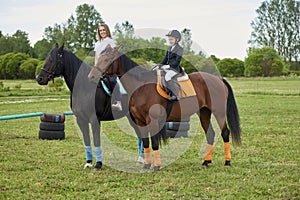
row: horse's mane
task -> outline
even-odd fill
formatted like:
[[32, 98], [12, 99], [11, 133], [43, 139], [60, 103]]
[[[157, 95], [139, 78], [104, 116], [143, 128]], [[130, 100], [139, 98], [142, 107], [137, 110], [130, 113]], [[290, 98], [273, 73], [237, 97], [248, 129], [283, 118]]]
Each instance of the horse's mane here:
[[72, 91], [75, 81], [76, 78], [79, 71], [80, 69], [80, 73], [83, 74], [79, 77], [86, 79], [88, 78], [88, 74], [90, 71], [91, 67], [83, 61], [76, 56], [75, 54], [70, 51], [66, 50], [64, 50], [64, 70], [63, 74], [67, 84], [70, 90]]
[[120, 62], [126, 72], [127, 73], [134, 77], [138, 80], [141, 81], [146, 81], [151, 80], [156, 77], [156, 72], [151, 70], [148, 70], [140, 66], [135, 62], [131, 59], [125, 54], [118, 52], [120, 53], [119, 58], [120, 58]]

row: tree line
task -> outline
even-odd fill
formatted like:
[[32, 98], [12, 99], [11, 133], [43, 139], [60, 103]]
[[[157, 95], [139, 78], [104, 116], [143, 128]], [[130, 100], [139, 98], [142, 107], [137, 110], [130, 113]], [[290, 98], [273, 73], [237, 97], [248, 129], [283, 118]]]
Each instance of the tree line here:
[[[181, 44], [184, 49], [184, 55], [181, 64], [187, 73], [195, 71], [204, 71], [215, 74], [219, 72], [223, 76], [276, 76], [284, 74], [295, 73], [299, 74], [300, 66], [299, 60], [300, 50], [300, 33], [299, 29], [300, 19], [300, 3], [294, 0], [269, 0], [262, 2], [260, 7], [256, 10], [257, 16], [251, 23], [253, 29], [249, 42], [248, 55], [243, 61], [235, 58], [228, 58], [220, 59], [213, 55], [208, 56], [201, 52], [195, 52], [191, 49], [192, 43], [192, 33], [190, 29], [186, 28], [181, 31], [182, 35], [182, 39]], [[0, 30], [0, 79], [23, 79], [34, 78], [39, 71], [48, 53], [53, 47], [56, 42], [60, 44], [64, 43], [66, 48], [74, 53], [90, 65], [94, 65], [93, 52], [94, 45], [97, 40], [96, 33], [99, 24], [104, 22], [100, 14], [93, 5], [83, 4], [77, 7], [74, 14], [69, 17], [66, 22], [46, 27], [44, 31], [43, 39], [39, 40], [31, 48], [27, 33], [19, 29], [13, 35], [4, 35]], [[119, 23], [115, 23], [113, 37], [116, 41], [116, 43], [122, 46], [121, 51], [125, 53], [140, 65], [150, 68], [156, 63], [160, 62], [165, 54], [168, 45], [166, 39], [157, 37], [153, 37], [150, 39], [139, 38], [134, 35], [135, 31], [133, 24], [127, 21]]]

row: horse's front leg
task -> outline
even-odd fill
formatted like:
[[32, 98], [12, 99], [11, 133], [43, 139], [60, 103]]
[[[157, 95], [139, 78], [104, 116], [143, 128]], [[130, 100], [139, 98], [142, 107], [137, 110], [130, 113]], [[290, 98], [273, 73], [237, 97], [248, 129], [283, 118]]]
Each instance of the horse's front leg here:
[[93, 161], [92, 148], [90, 142], [89, 124], [86, 120], [79, 117], [76, 118], [77, 122], [77, 123], [82, 133], [85, 147], [86, 155], [86, 165], [85, 163], [84, 168], [87, 168], [92, 167], [92, 159]]
[[102, 167], [102, 151], [100, 137], [100, 123], [96, 117], [96, 115], [90, 122], [91, 124], [93, 135], [94, 144], [95, 148], [96, 164], [94, 168], [97, 170], [100, 170]]

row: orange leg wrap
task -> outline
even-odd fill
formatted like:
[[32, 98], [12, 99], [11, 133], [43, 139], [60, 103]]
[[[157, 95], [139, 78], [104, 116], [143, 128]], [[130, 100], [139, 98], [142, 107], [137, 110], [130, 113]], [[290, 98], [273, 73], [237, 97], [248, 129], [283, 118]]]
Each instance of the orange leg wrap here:
[[210, 160], [211, 162], [212, 158], [213, 146], [211, 144], [207, 144], [206, 151], [206, 155], [205, 160]]
[[161, 164], [160, 154], [159, 150], [154, 150], [154, 166], [160, 166]]
[[226, 160], [230, 161], [231, 160], [230, 147], [230, 143], [229, 142], [225, 142], [224, 144], [225, 158]]
[[150, 152], [150, 148], [144, 148], [145, 162], [145, 164], [151, 164], [151, 157]]

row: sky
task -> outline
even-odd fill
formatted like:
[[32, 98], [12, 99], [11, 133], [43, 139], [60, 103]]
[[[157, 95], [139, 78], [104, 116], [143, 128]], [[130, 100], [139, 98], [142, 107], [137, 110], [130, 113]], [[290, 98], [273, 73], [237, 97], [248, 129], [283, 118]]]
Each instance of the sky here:
[[[0, 0], [0, 29], [2, 33], [11, 35], [19, 29], [27, 33], [32, 46], [36, 41], [41, 40], [46, 27], [55, 25], [65, 23], [70, 16], [75, 13], [76, 7], [85, 3], [92, 4], [100, 14], [102, 18], [110, 27], [112, 32], [116, 23], [121, 23], [127, 20], [134, 25], [135, 30], [148, 30], [152, 29], [165, 31], [175, 29], [180, 31], [186, 28], [191, 29], [192, 37], [193, 42], [203, 50], [207, 55], [214, 55], [220, 58], [237, 58], [243, 60], [247, 55], [248, 42], [252, 30], [250, 24], [253, 19], [257, 16], [256, 11], [264, 0], [187, 0], [183, 1], [175, 0], [99, 0], [63, 0], [65, 1], [57, 0], [13, 0], [9, 1], [5, 0]], [[160, 33], [162, 38], [166, 37]]]

